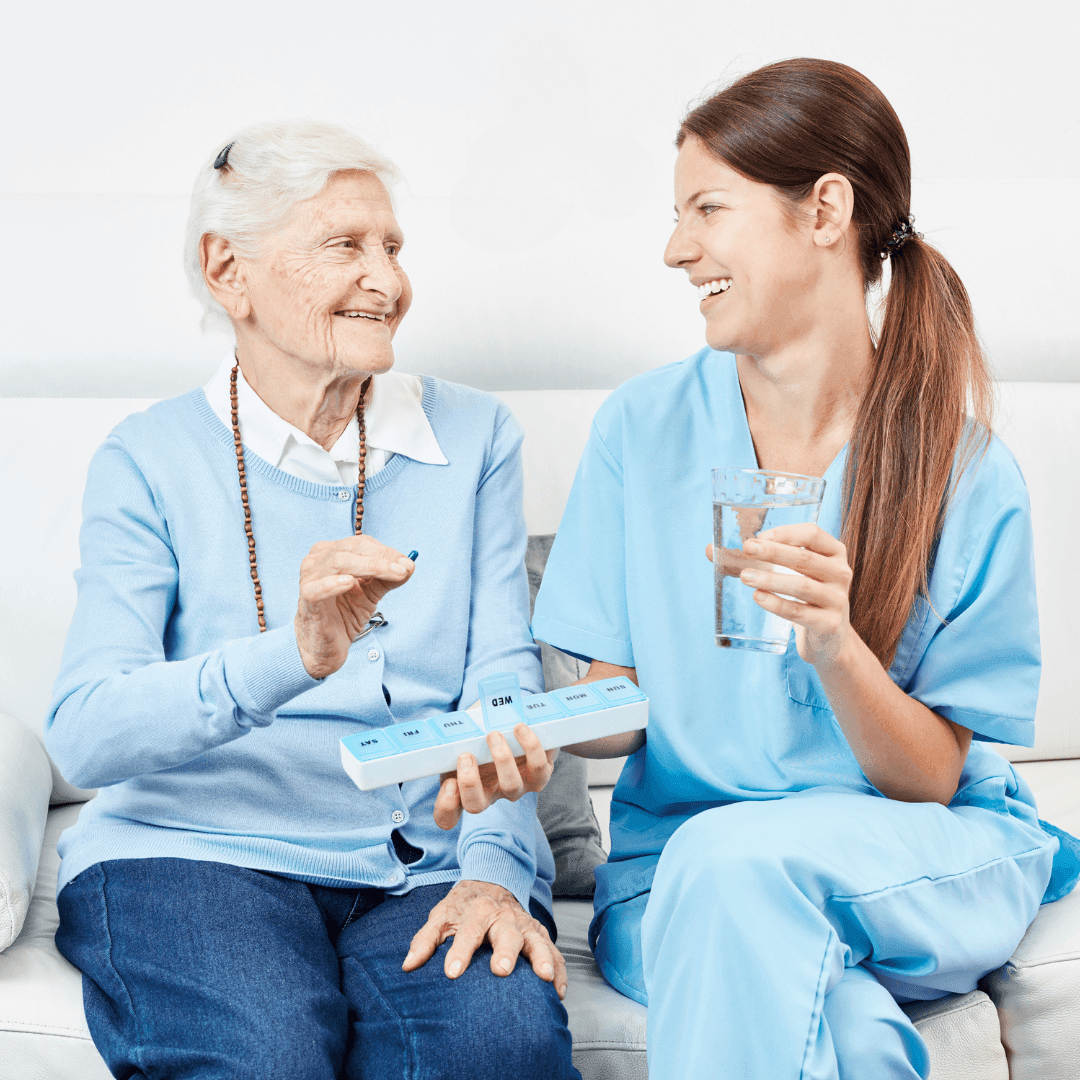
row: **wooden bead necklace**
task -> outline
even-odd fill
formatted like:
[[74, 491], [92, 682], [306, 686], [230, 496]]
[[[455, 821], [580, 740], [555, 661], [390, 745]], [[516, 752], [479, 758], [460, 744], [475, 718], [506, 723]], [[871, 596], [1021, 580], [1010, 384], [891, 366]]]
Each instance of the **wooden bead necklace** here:
[[[255, 542], [253, 534], [243, 451], [238, 419], [237, 384], [239, 365], [238, 360], [231, 371], [230, 389], [231, 419], [242, 503], [244, 514], [251, 578], [253, 582], [260, 633], [267, 631], [264, 611], [262, 591], [257, 568]], [[364, 494], [366, 478], [366, 432], [364, 412], [364, 397], [371, 381], [370, 375], [362, 385], [356, 412], [359, 438], [358, 488], [355, 514], [354, 535], [360, 535], [362, 531]], [[373, 619], [382, 617], [377, 612]]]

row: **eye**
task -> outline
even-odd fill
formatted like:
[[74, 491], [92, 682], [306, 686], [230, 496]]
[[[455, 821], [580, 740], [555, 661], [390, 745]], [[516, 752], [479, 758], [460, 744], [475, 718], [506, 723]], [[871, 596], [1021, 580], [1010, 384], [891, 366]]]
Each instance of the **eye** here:
[[338, 248], [353, 248], [355, 245], [351, 239], [346, 239], [337, 242], [332, 245], [333, 247]]
[[388, 244], [385, 249], [388, 255], [392, 258], [396, 258], [400, 250], [400, 245], [394, 244]]
[[722, 208], [719, 204], [701, 204], [698, 209], [703, 216], [709, 216], [714, 211]]

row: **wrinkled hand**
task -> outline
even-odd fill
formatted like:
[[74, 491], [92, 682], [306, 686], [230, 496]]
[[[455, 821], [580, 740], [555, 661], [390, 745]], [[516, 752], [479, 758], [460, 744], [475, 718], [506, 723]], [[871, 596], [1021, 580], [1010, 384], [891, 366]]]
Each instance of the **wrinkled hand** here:
[[313, 678], [322, 679], [340, 668], [347, 658], [349, 647], [365, 628], [386, 593], [408, 581], [415, 567], [411, 560], [367, 535], [362, 534], [337, 541], [316, 542], [301, 564], [298, 606], [294, 624], [299, 651], [306, 670]]
[[546, 927], [528, 914], [508, 890], [486, 881], [460, 881], [431, 911], [427, 922], [413, 938], [402, 968], [406, 972], [416, 970], [427, 962], [442, 943], [452, 936], [455, 940], [445, 956], [444, 971], [448, 978], [455, 979], [468, 968], [475, 950], [487, 940], [493, 949], [490, 965], [492, 973], [501, 977], [513, 972], [519, 953], [529, 961], [535, 974], [543, 980], [554, 984], [560, 999], [565, 996], [567, 980], [566, 967], [562, 955], [551, 941]]
[[[795, 624], [796, 645], [800, 656], [813, 665], [831, 664], [837, 659], [853, 633], [850, 623], [849, 594], [852, 577], [844, 544], [816, 525], [806, 523], [775, 527], [744, 541], [742, 551], [755, 562], [739, 570], [740, 581], [755, 588], [754, 600], [763, 608]], [[766, 564], [790, 568], [795, 574], [777, 573]], [[706, 548], [707, 558], [713, 559], [712, 544]]]
[[457, 824], [463, 810], [478, 814], [500, 798], [515, 802], [527, 792], [538, 792], [545, 787], [552, 773], [558, 749], [544, 750], [539, 739], [526, 724], [518, 723], [513, 732], [526, 756], [515, 758], [502, 732], [490, 732], [485, 739], [494, 759], [480, 767], [472, 754], [464, 753], [459, 756], [457, 772], [443, 774], [440, 789], [434, 805], [434, 820], [441, 829], [448, 830]]

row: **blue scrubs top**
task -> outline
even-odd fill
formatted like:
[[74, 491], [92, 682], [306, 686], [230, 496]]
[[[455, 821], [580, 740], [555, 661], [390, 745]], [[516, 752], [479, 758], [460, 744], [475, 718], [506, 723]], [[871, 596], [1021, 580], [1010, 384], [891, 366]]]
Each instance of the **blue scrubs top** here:
[[[712, 538], [711, 468], [722, 466], [758, 468], [733, 355], [705, 349], [686, 360], [627, 381], [598, 411], [546, 569], [531, 624], [535, 638], [582, 657], [634, 668], [651, 705], [646, 744], [628, 759], [614, 790], [611, 811], [612, 852], [608, 864], [597, 868], [596, 911], [648, 891], [664, 843], [689, 816], [732, 801], [773, 799], [811, 788], [852, 791], [883, 798], [866, 779], [839, 726], [814, 668], [799, 657], [792, 634], [784, 656], [715, 647], [713, 568], [703, 551]], [[888, 673], [898, 686], [928, 707], [975, 733], [954, 805], [977, 805], [1037, 823], [1034, 800], [1025, 782], [988, 743], [1033, 744], [1040, 657], [1029, 502], [1021, 472], [1006, 446], [994, 438], [984, 456], [966, 470], [950, 504], [929, 580], [929, 601], [917, 599]], [[1080, 874], [1080, 848], [1072, 838], [1050, 829], [1062, 841], [1045, 901], [1066, 894]], [[828, 468], [819, 526], [839, 537], [841, 489], [846, 450]], [[897, 522], [897, 542], [903, 542], [903, 522]]]

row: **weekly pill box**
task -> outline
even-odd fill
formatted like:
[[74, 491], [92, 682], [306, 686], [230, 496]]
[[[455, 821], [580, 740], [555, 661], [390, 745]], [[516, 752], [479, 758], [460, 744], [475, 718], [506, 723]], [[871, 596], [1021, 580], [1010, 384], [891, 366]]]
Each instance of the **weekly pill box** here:
[[511, 729], [524, 720], [548, 749], [648, 727], [648, 699], [629, 679], [618, 677], [542, 694], [521, 694], [515, 677], [513, 687], [484, 680], [480, 683], [481, 703], [467, 711], [445, 713], [413, 722], [355, 733], [340, 740], [343, 768], [360, 789], [369, 790], [390, 784], [455, 770], [459, 753], [472, 753], [481, 765], [492, 760], [485, 738], [489, 731], [502, 730], [515, 757], [524, 754]]

